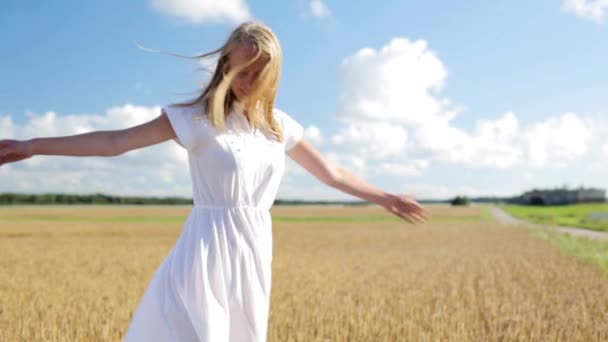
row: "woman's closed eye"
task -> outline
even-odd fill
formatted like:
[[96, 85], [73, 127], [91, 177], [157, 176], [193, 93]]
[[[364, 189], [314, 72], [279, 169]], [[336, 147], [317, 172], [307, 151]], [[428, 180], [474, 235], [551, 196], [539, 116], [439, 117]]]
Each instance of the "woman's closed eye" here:
[[240, 71], [236, 76], [237, 78], [242, 79], [250, 77], [252, 77], [253, 80], [255, 80], [259, 77], [260, 73], [260, 71], [253, 72], [253, 73], [250, 71]]

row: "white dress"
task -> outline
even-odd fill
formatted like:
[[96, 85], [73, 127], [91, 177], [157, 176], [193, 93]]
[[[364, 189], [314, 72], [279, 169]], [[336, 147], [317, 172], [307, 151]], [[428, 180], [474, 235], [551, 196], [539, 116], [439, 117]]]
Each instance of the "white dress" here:
[[285, 168], [285, 152], [295, 145], [303, 135], [303, 127], [286, 113], [275, 109], [274, 115], [283, 128], [285, 140], [281, 143], [250, 126], [240, 105], [236, 104], [226, 119], [226, 131], [218, 132], [202, 113], [203, 106], [182, 107], [168, 106], [164, 109], [177, 136], [175, 140], [188, 151], [189, 168], [192, 180], [194, 205], [173, 248], [155, 273], [138, 306], [124, 340], [130, 342], [177, 341], [245, 342], [266, 340], [270, 302], [272, 247], [272, 228], [269, 210], [275, 199]]

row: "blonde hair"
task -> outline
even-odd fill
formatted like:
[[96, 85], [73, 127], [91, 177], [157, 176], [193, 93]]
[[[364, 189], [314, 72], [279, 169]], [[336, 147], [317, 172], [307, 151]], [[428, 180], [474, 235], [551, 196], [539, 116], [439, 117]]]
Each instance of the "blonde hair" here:
[[[278, 87], [281, 74], [282, 52], [278, 39], [269, 27], [259, 22], [246, 22], [237, 27], [231, 34], [226, 42], [219, 49], [193, 57], [199, 59], [207, 58], [219, 54], [218, 61], [210, 81], [204, 88], [201, 94], [193, 100], [185, 103], [174, 104], [178, 106], [187, 106], [202, 104], [207, 116], [214, 127], [222, 131], [225, 129], [225, 117], [230, 111], [236, 98], [230, 89], [230, 85], [235, 76], [242, 70], [262, 57], [268, 60], [253, 85], [252, 93], [248, 96], [243, 104], [244, 108], [248, 113], [250, 124], [255, 128], [267, 131], [279, 141], [283, 141], [283, 132], [273, 114]], [[229, 65], [230, 55], [239, 44], [247, 44], [253, 47], [256, 55], [244, 65]]]

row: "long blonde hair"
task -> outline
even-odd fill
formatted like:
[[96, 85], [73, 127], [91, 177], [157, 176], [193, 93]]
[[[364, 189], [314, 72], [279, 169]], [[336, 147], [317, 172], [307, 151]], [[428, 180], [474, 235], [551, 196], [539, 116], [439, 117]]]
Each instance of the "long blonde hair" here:
[[[219, 49], [193, 57], [199, 59], [207, 58], [219, 54], [218, 61], [210, 81], [204, 88], [201, 94], [193, 100], [188, 102], [175, 104], [177, 106], [190, 106], [198, 104], [202, 104], [207, 116], [214, 127], [223, 131], [225, 127], [225, 117], [230, 111], [236, 98], [230, 88], [231, 82], [238, 73], [261, 57], [267, 58], [267, 62], [254, 83], [252, 92], [243, 104], [248, 113], [250, 124], [255, 128], [267, 131], [279, 141], [283, 141], [283, 132], [273, 114], [278, 87], [281, 74], [282, 56], [281, 48], [277, 37], [269, 27], [259, 22], [246, 22], [237, 27], [231, 34], [226, 42]], [[254, 48], [256, 53], [254, 57], [244, 65], [234, 66], [228, 66], [230, 54], [238, 44], [249, 44]]]

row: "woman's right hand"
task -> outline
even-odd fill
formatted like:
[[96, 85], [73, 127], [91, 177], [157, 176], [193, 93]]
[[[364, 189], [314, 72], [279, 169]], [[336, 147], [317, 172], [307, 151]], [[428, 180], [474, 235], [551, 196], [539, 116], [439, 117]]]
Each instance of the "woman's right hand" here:
[[20, 140], [0, 140], [0, 166], [9, 163], [18, 161], [29, 158], [33, 156], [31, 142], [27, 140], [22, 141]]

